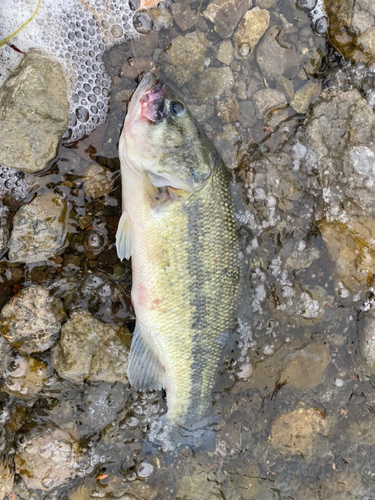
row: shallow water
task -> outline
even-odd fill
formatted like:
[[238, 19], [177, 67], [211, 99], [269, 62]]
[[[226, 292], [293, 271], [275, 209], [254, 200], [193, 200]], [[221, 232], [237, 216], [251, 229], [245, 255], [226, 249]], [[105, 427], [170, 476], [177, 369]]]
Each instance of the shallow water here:
[[[282, 101], [262, 116], [252, 97], [258, 90], [276, 89], [275, 77], [266, 77], [256, 62], [257, 47], [249, 57], [233, 56], [230, 63], [233, 79], [231, 88], [218, 95], [198, 96], [194, 77], [186, 85], [167, 80], [190, 107], [233, 171], [233, 190], [241, 241], [244, 287], [235, 328], [225, 352], [213, 398], [216, 427], [216, 449], [193, 452], [187, 448], [169, 455], [144, 444], [158, 430], [157, 418], [167, 411], [163, 392], [139, 394], [121, 382], [76, 382], [58, 377], [52, 367], [50, 350], [32, 357], [40, 364], [33, 369], [43, 379], [41, 391], [23, 398], [7, 381], [19, 378], [20, 363], [17, 356], [4, 372], [3, 389], [0, 393], [1, 449], [7, 465], [19, 454], [25, 474], [44, 488], [27, 487], [19, 474], [8, 499], [56, 499], [85, 500], [91, 498], [152, 499], [240, 499], [375, 499], [373, 446], [374, 442], [375, 387], [373, 317], [374, 300], [371, 226], [365, 217], [372, 219], [371, 197], [373, 162], [365, 172], [357, 168], [355, 177], [348, 175], [347, 149], [365, 165], [363, 147], [373, 148], [374, 134], [340, 148], [340, 134], [329, 136], [337, 122], [331, 121], [325, 130], [317, 120], [321, 114], [307, 116], [295, 102], [293, 106]], [[60, 144], [58, 155], [46, 171], [29, 178], [30, 192], [24, 200], [23, 177], [3, 195], [0, 214], [10, 228], [17, 209], [37, 193], [53, 192], [63, 195], [68, 202], [68, 219], [73, 229], [65, 251], [46, 263], [22, 264], [8, 262], [5, 251], [0, 262], [0, 299], [1, 307], [26, 285], [43, 284], [62, 300], [69, 316], [83, 309], [104, 323], [134, 327], [134, 314], [130, 302], [131, 276], [129, 262], [120, 263], [116, 255], [115, 235], [121, 210], [120, 174], [117, 145], [129, 98], [136, 85], [137, 71], [153, 66], [163, 78], [168, 64], [159, 57], [177, 36], [185, 33], [176, 24], [139, 40], [113, 47], [104, 59], [113, 84], [109, 119], [87, 138], [71, 145]], [[370, 104], [374, 73], [358, 66], [348, 66], [322, 36], [314, 34], [307, 14], [296, 9], [293, 0], [269, 1], [270, 25], [284, 29], [281, 46], [299, 55], [298, 67], [291, 69], [287, 79], [292, 82], [295, 94], [308, 83], [350, 90], [357, 87]], [[114, 183], [109, 193], [96, 198], [88, 196], [85, 169], [95, 163], [107, 168]], [[224, 42], [208, 20], [198, 24], [208, 41], [204, 64], [206, 69], [227, 66], [217, 59], [217, 44]], [[47, 462], [70, 463], [67, 482], [55, 487], [61, 480]], [[320, 157], [319, 142], [324, 143], [327, 134], [327, 152]], [[240, 115], [224, 118], [239, 103]], [[199, 2], [187, 2], [191, 9], [196, 13]], [[40, 436], [54, 436], [40, 445]], [[330, 146], [337, 139], [338, 153]], [[186, 32], [196, 32], [195, 22]], [[342, 247], [350, 249], [344, 259]], [[209, 2], [203, 1], [201, 13]], [[342, 167], [344, 174], [335, 178]]]

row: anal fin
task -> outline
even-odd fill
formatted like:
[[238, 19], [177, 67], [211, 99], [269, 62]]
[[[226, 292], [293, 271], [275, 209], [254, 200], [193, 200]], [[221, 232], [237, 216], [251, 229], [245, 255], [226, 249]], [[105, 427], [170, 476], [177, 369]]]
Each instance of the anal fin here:
[[141, 391], [152, 390], [157, 390], [165, 387], [165, 371], [159, 360], [142, 334], [139, 324], [137, 322], [133, 335], [129, 359], [128, 372], [129, 383], [136, 389]]
[[121, 216], [116, 234], [116, 242], [117, 254], [121, 261], [125, 258], [128, 259], [132, 256], [132, 246], [130, 226], [130, 219], [128, 213], [124, 210]]

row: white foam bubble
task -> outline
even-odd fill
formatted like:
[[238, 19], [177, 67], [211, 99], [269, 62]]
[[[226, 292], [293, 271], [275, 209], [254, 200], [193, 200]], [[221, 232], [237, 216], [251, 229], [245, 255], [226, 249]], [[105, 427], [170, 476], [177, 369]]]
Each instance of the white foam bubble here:
[[[30, 23], [8, 42], [25, 53], [32, 47], [44, 50], [51, 58], [60, 62], [66, 75], [68, 86], [68, 99], [71, 104], [69, 134], [65, 137], [70, 141], [74, 141], [91, 132], [100, 124], [104, 122], [108, 114], [111, 80], [105, 69], [103, 58], [104, 51], [113, 45], [139, 36], [133, 25], [133, 16], [135, 12], [130, 8], [128, 0], [66, 0], [62, 1], [50, 0], [42, 0], [38, 12]], [[37, 0], [0, 0], [0, 39], [4, 39], [15, 31], [30, 18], [36, 7]], [[24, 56], [7, 44], [0, 48], [0, 87]]]

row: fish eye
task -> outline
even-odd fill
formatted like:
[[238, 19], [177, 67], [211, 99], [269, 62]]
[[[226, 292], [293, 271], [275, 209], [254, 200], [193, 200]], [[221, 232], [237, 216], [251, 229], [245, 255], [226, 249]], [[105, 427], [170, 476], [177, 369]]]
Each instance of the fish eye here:
[[172, 101], [170, 105], [170, 110], [172, 114], [178, 117], [182, 116], [185, 113], [186, 109], [183, 103], [179, 101]]

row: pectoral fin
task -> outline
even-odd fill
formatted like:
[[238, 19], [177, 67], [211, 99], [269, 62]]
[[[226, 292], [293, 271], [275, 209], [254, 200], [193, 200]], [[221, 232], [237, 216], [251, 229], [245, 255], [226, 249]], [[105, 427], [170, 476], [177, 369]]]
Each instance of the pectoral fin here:
[[132, 256], [132, 248], [130, 220], [129, 216], [126, 211], [123, 211], [122, 215], [120, 219], [116, 235], [116, 245], [118, 257], [122, 260], [125, 258], [128, 259]]
[[130, 384], [136, 389], [141, 391], [150, 390], [156, 390], [165, 387], [165, 371], [159, 360], [151, 348], [142, 334], [141, 329], [137, 322], [134, 332], [129, 359], [128, 376]]

